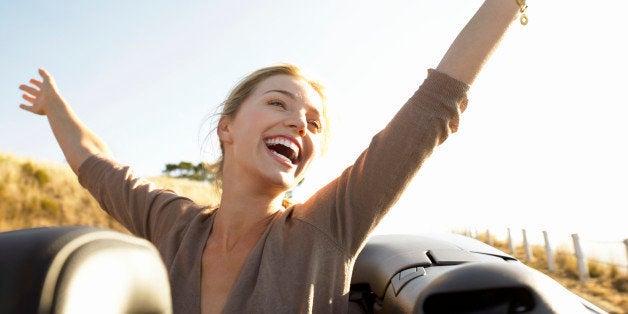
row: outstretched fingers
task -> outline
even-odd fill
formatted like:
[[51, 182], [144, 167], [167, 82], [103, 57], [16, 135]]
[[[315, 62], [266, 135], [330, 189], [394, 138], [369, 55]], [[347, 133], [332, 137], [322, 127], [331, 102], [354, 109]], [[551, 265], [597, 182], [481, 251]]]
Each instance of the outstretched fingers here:
[[43, 68], [39, 68], [38, 72], [42, 79], [30, 79], [29, 83], [20, 85], [19, 89], [24, 92], [22, 97], [26, 102], [20, 104], [19, 108], [40, 115], [47, 115], [48, 107], [52, 104], [55, 104], [63, 101], [57, 91], [53, 77]]
[[44, 70], [40, 69], [40, 74], [44, 80], [32, 79], [29, 80], [29, 84], [22, 84], [19, 86], [19, 90], [23, 91], [22, 97], [26, 102], [19, 105], [20, 108], [29, 112], [41, 115], [44, 114], [44, 107], [39, 103], [45, 100], [41, 99], [44, 95], [42, 95], [44, 84], [51, 76]]
[[36, 79], [31, 79], [29, 82], [34, 85], [38, 87], [39, 88], [41, 88], [43, 84], [43, 82]]
[[22, 98], [28, 102], [31, 103], [36, 103], [34, 102], [38, 99], [35, 97], [30, 95], [25, 93], [25, 94], [22, 95]]
[[51, 75], [42, 67], [38, 69], [38, 71], [41, 76], [44, 80], [45, 81], [50, 81], [51, 79]]
[[24, 110], [31, 112], [32, 113], [39, 114], [41, 113], [36, 112], [33, 106], [26, 105], [24, 104], [20, 104], [19, 107]]
[[[40, 91], [30, 86], [22, 84], [22, 85], [19, 86], [19, 89], [27, 93], [36, 97], [39, 93]], [[26, 95], [25, 93], [24, 95]]]
[[31, 87], [24, 85], [20, 85], [20, 89], [26, 92], [22, 96], [22, 98], [32, 105], [27, 105], [23, 103], [19, 105], [20, 108], [24, 110], [28, 111], [32, 113], [40, 114], [35, 108], [35, 103], [37, 99], [37, 96], [39, 92]]

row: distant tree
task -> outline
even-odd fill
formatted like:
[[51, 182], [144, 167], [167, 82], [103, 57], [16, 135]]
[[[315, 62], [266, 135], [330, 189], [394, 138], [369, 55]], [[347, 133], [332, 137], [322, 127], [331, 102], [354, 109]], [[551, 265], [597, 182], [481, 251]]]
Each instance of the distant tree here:
[[182, 161], [177, 164], [166, 164], [163, 173], [168, 176], [178, 178], [183, 178], [192, 180], [201, 181], [212, 183], [214, 182], [214, 177], [206, 169], [203, 163], [194, 164], [186, 161]]

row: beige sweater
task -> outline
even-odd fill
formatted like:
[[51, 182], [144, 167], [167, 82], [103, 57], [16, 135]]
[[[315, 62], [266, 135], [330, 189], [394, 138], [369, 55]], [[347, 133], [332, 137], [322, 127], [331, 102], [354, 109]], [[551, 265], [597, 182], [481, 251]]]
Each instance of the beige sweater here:
[[[466, 107], [468, 85], [430, 69], [427, 78], [419, 89], [400, 110], [387, 127], [375, 136], [369, 146], [358, 158], [355, 163], [304, 203], [295, 205], [276, 215], [249, 256], [224, 309], [227, 313], [341, 313], [347, 311], [350, 280], [354, 261], [369, 234], [401, 194], [408, 183], [435, 148], [457, 129], [460, 114]], [[201, 255], [213, 223], [212, 210], [201, 206], [168, 190], [160, 189], [144, 179], [134, 175], [130, 169], [105, 156], [94, 156], [83, 163], [79, 170], [79, 179], [82, 185], [89, 190], [107, 212], [135, 234], [151, 241], [159, 249], [169, 273], [175, 313], [200, 313], [200, 301]]]

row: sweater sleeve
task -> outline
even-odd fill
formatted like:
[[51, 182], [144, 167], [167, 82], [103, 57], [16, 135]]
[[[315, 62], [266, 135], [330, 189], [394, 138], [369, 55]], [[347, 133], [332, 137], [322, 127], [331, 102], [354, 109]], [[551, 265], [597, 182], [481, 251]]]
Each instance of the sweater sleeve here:
[[128, 166], [119, 164], [108, 155], [97, 155], [89, 158], [79, 168], [79, 181], [92, 195], [106, 212], [134, 234], [147, 239], [159, 247], [166, 238], [177, 237], [171, 232], [180, 232], [194, 215], [198, 214], [202, 208], [189, 199], [178, 195], [170, 190], [157, 188], [153, 183], [141, 177], [136, 176]]
[[295, 217], [315, 226], [326, 234], [350, 256], [356, 254], [369, 234], [398, 199], [407, 185], [436, 147], [445, 141], [450, 134], [457, 131], [460, 114], [466, 109], [468, 85], [435, 70], [428, 70], [428, 76], [420, 87], [393, 118], [385, 128], [372, 138], [370, 145], [357, 159], [353, 165], [349, 167], [338, 177], [320, 190], [304, 203], [295, 207]]

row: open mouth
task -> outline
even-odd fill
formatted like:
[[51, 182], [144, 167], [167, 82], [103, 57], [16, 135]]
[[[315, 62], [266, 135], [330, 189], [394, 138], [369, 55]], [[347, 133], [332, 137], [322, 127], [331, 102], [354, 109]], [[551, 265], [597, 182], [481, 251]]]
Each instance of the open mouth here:
[[273, 137], [265, 140], [265, 144], [271, 151], [274, 154], [280, 158], [289, 162], [294, 165], [298, 164], [300, 150], [298, 145], [290, 140], [283, 137]]

